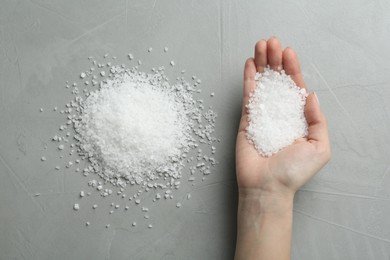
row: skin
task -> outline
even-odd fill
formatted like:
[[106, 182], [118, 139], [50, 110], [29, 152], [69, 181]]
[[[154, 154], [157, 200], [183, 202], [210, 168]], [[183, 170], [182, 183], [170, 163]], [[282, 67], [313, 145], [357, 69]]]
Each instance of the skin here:
[[254, 79], [256, 72], [262, 72], [267, 65], [278, 72], [282, 69], [289, 75], [299, 87], [307, 89], [302, 76], [298, 59], [292, 47], [283, 50], [280, 41], [275, 37], [271, 37], [268, 41], [262, 40], [256, 43], [254, 58], [250, 58], [246, 61], [244, 73], [243, 105], [236, 145], [236, 170], [239, 194], [237, 239], [235, 259], [253, 259], [276, 260], [290, 259], [293, 209], [293, 201], [296, 191], [318, 172], [330, 160], [330, 149], [327, 124], [325, 116], [321, 111], [319, 102], [315, 93], [311, 93], [307, 98], [304, 112], [308, 125], [308, 137], [297, 139], [294, 143], [268, 158], [261, 156], [247, 139], [245, 130], [248, 125], [246, 105], [249, 99], [249, 94], [254, 90], [256, 85]]

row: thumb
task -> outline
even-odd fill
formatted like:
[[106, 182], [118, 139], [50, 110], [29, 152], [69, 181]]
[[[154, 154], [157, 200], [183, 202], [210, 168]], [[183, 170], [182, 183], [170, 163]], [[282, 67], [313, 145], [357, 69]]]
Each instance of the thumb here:
[[308, 126], [308, 141], [312, 143], [319, 142], [323, 144], [327, 144], [328, 146], [329, 141], [327, 124], [326, 119], [324, 115], [321, 111], [319, 102], [316, 94], [313, 91], [307, 98], [304, 112]]

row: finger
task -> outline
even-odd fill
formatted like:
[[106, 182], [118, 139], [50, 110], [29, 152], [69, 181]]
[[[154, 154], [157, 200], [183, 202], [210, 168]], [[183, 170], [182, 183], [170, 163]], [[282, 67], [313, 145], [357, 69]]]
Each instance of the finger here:
[[282, 52], [283, 52], [281, 44], [279, 40], [275, 37], [272, 37], [268, 40], [267, 45], [267, 58], [271, 69], [278, 71], [282, 70]]
[[314, 142], [319, 142], [323, 143], [328, 144], [329, 141], [327, 124], [326, 119], [323, 113], [321, 112], [319, 104], [318, 99], [314, 92], [308, 96], [306, 100], [305, 111], [304, 111], [307, 123], [308, 123], [308, 141], [313, 143]]
[[256, 69], [255, 62], [253, 58], [248, 58], [245, 64], [244, 73], [244, 81], [243, 98], [242, 111], [242, 115], [246, 114], [246, 105], [248, 104], [249, 100], [250, 93], [252, 93], [255, 89], [256, 85], [255, 80]]
[[292, 48], [287, 47], [283, 52], [283, 69], [285, 70], [286, 74], [291, 76], [292, 79], [299, 87], [304, 88], [307, 90], [305, 82], [304, 82], [300, 67], [300, 65], [297, 56]]
[[261, 40], [257, 42], [255, 46], [255, 60], [256, 68], [257, 72], [263, 72], [265, 67], [267, 66], [267, 43], [265, 40]]

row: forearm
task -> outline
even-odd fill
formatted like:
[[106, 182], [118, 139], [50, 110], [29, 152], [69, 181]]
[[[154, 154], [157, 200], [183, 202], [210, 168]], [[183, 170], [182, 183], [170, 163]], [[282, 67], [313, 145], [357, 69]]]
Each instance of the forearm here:
[[244, 259], [247, 260], [253, 259], [270, 260], [285, 260], [290, 259], [291, 241], [292, 226], [293, 194], [285, 197], [275, 196], [258, 196], [258, 194], [250, 195], [240, 196], [238, 210], [238, 229], [235, 259], [240, 260]]

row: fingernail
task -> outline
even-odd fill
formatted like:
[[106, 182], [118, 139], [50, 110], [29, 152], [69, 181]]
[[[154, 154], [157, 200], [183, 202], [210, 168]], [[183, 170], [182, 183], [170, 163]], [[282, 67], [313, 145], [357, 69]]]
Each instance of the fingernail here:
[[317, 95], [316, 96], [316, 92], [313, 92], [319, 106], [320, 104], [320, 102]]

